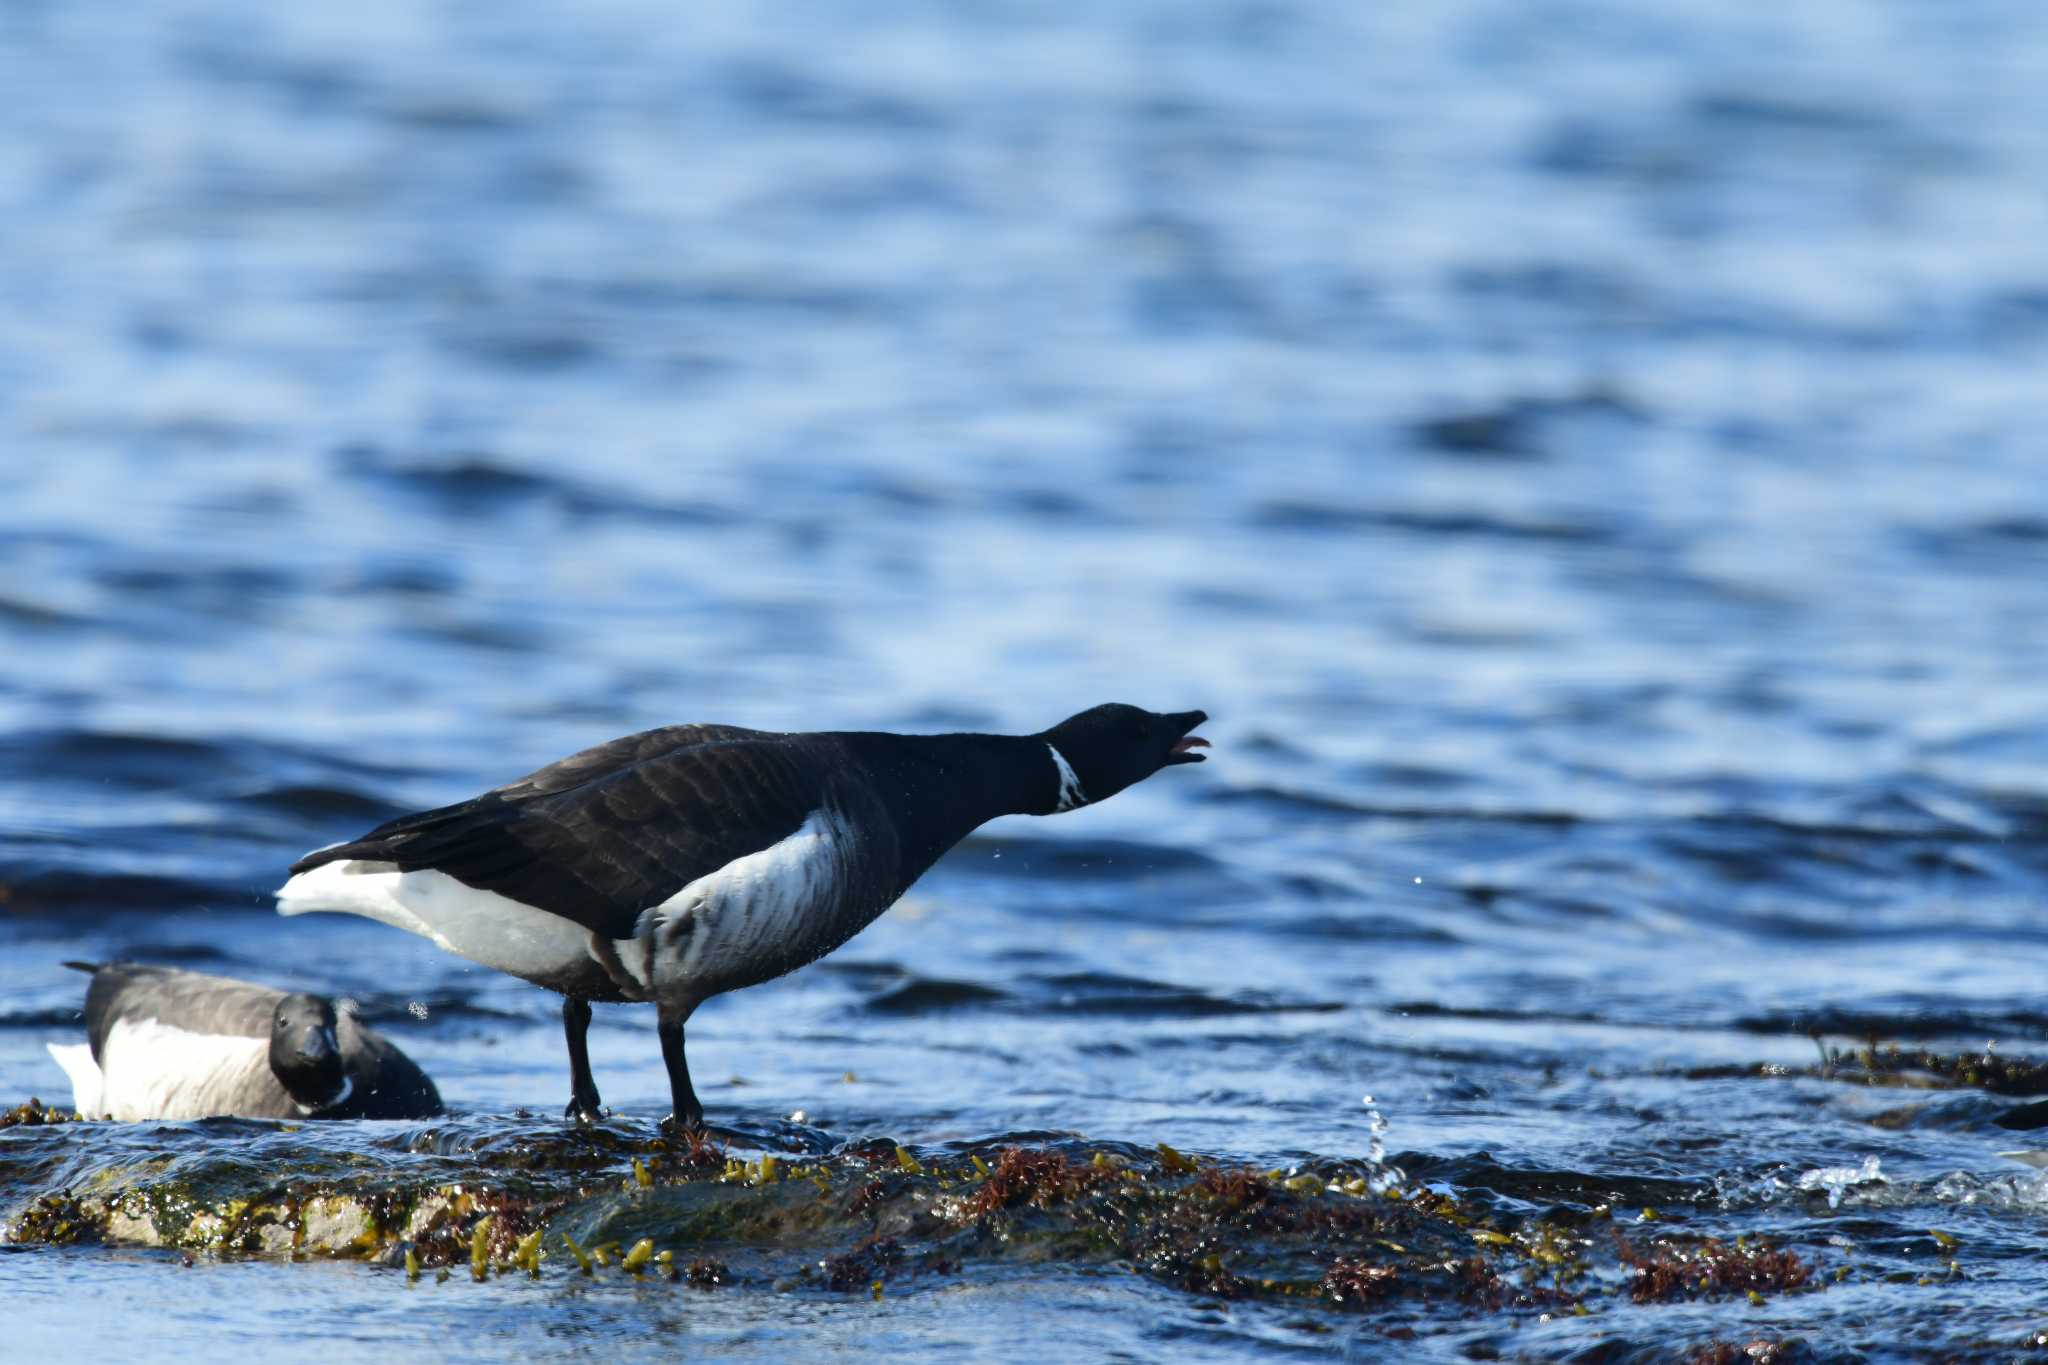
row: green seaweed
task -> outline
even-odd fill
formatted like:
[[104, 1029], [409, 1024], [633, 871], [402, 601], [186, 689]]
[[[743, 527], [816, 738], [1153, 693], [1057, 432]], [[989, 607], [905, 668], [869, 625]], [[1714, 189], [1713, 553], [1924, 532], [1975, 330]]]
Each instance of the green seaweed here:
[[32, 1097], [26, 1101], [0, 1113], [0, 1129], [24, 1126], [41, 1126], [75, 1121], [75, 1115], [43, 1104], [38, 1098]]
[[1874, 1037], [1855, 1047], [1830, 1047], [1820, 1043], [1820, 1061], [1802, 1067], [1776, 1063], [1721, 1064], [1687, 1069], [1682, 1074], [1690, 1080], [1745, 1078], [1767, 1079], [1806, 1078], [1882, 1088], [1921, 1090], [1981, 1089], [1989, 1093], [2012, 1097], [2048, 1096], [2048, 1063], [2019, 1055], [2005, 1056], [1992, 1050], [1952, 1053], [1882, 1043]]

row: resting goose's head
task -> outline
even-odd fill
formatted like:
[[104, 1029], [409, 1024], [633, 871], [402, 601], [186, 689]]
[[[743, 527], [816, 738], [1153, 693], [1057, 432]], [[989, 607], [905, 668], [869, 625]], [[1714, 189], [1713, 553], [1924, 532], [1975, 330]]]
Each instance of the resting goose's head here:
[[332, 1002], [318, 996], [301, 993], [284, 996], [273, 1011], [269, 1049], [270, 1067], [295, 1101], [308, 1112], [335, 1104], [347, 1095], [348, 1082], [337, 1034], [337, 1016]]
[[1205, 712], [1155, 713], [1133, 706], [1113, 703], [1097, 706], [1067, 719], [1041, 735], [1054, 751], [1063, 784], [1056, 809], [1063, 810], [1103, 800], [1169, 765], [1204, 762], [1208, 741], [1190, 733], [1208, 719]]

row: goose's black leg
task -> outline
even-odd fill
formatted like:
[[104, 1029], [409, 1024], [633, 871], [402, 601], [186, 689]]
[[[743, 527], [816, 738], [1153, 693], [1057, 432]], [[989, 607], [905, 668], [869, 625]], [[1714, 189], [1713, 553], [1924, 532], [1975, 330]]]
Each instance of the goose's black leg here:
[[570, 996], [565, 998], [563, 1009], [564, 1028], [571, 1069], [572, 1098], [565, 1110], [565, 1117], [584, 1123], [595, 1123], [602, 1119], [602, 1105], [589, 1064], [587, 1046], [587, 1031], [592, 1015], [588, 1002], [578, 997]]
[[703, 1108], [695, 1094], [689, 1075], [685, 1053], [684, 1025], [688, 1015], [669, 1016], [665, 1011], [658, 1022], [658, 1031], [671, 1089], [672, 1111], [662, 1125], [671, 1130], [697, 1130], [703, 1128]]

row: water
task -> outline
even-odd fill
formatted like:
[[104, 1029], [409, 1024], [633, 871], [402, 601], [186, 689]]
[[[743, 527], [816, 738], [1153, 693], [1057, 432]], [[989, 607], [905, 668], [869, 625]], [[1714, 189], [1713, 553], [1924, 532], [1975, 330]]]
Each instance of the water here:
[[[0, 1101], [66, 1097], [43, 1044], [77, 1039], [75, 957], [130, 955], [353, 995], [423, 1063], [476, 1132], [557, 1112], [568, 1091], [553, 998], [370, 923], [265, 913], [294, 855], [624, 731], [686, 719], [769, 727], [1038, 728], [1103, 699], [1210, 711], [1214, 756], [1075, 816], [993, 825], [834, 958], [699, 1012], [691, 1056], [711, 1117], [757, 1136], [798, 1110], [822, 1141], [881, 1136], [928, 1150], [1033, 1132], [1279, 1167], [1384, 1149], [1405, 1175], [1501, 1213], [1655, 1203], [1714, 1236], [1767, 1235], [1812, 1261], [1822, 1292], [1638, 1307], [1609, 1291], [1583, 1316], [1399, 1302], [1364, 1313], [1190, 1294], [1104, 1264], [973, 1265], [872, 1299], [747, 1281], [716, 1293], [509, 1279], [404, 1289], [391, 1269], [87, 1247], [0, 1253], [15, 1338], [55, 1350], [106, 1300], [165, 1343], [316, 1341], [336, 1359], [367, 1359], [435, 1330], [451, 1358], [631, 1351], [654, 1332], [732, 1354], [897, 1357], [1302, 1354], [1658, 1358], [1704, 1343], [1800, 1338], [1819, 1357], [2011, 1356], [2040, 1328], [2048, 1187], [1983, 1091], [1870, 1089], [1817, 1073], [1809, 1027], [1958, 1054], [2045, 1052], [2048, 503], [2040, 483], [2048, 302], [2048, 19], [2026, 4], [1415, 6], [727, 6], [161, 7], [144, 16], [91, 1], [5, 16], [0, 355], [8, 497], [0, 501]], [[606, 1100], [643, 1129], [667, 1099], [649, 1018], [599, 1006], [592, 1057]], [[0, 1215], [88, 1170], [101, 1137], [61, 1127], [0, 1134]], [[139, 1140], [232, 1156], [249, 1133], [178, 1130]], [[372, 1137], [330, 1131], [302, 1141], [344, 1155]]]

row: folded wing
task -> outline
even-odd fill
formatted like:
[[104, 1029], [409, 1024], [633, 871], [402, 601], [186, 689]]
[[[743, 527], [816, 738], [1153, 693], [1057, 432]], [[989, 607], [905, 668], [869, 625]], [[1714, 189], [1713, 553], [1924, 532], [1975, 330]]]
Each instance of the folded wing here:
[[630, 736], [584, 751], [470, 801], [393, 820], [357, 840], [316, 851], [293, 866], [295, 878], [330, 863], [351, 862], [366, 872], [431, 870], [618, 940], [632, 937], [639, 915], [698, 878], [789, 837], [826, 798], [826, 785], [818, 755], [787, 737], [729, 727], [678, 726]]

